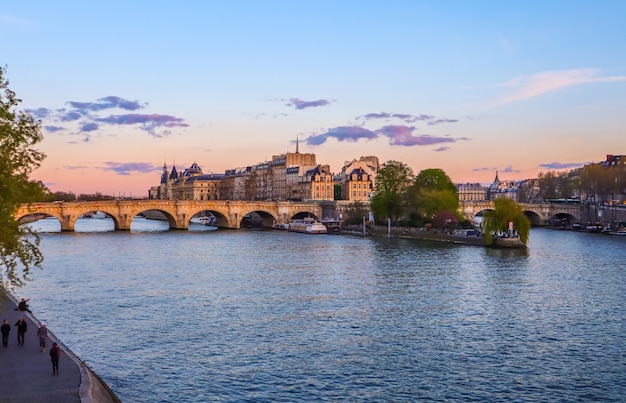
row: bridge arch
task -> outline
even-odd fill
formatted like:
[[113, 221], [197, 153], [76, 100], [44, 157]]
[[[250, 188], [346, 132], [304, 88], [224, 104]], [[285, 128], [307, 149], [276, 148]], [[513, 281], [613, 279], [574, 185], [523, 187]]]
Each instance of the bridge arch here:
[[208, 211], [217, 218], [218, 227], [236, 229], [240, 228], [243, 218], [248, 214], [255, 213], [262, 217], [263, 226], [270, 227], [276, 222], [286, 223], [293, 217], [301, 213], [316, 217], [322, 217], [322, 201], [289, 202], [285, 201], [226, 201], [222, 200], [202, 201], [142, 200], [107, 200], [105, 201], [75, 202], [45, 202], [21, 205], [15, 213], [15, 218], [19, 220], [28, 215], [39, 214], [54, 216], [61, 222], [62, 231], [73, 231], [77, 218], [86, 213], [101, 212], [113, 219], [115, 230], [129, 231], [133, 219], [139, 214], [150, 215], [149, 211], [158, 211], [167, 221], [170, 229], [188, 229], [192, 217], [204, 211]]
[[536, 212], [527, 210], [524, 210], [523, 212], [525, 216], [529, 219], [531, 226], [542, 226], [544, 225], [544, 221]]

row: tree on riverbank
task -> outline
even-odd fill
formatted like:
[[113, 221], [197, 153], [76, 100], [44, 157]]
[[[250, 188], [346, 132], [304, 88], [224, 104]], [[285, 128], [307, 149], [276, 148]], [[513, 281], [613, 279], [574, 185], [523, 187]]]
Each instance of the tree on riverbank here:
[[388, 218], [396, 224], [403, 216], [407, 206], [406, 199], [406, 192], [413, 181], [414, 175], [412, 169], [405, 164], [397, 161], [387, 161], [379, 170], [376, 176], [376, 183], [373, 196], [370, 202], [371, 208], [377, 220], [382, 221]]
[[459, 203], [458, 192], [456, 186], [449, 177], [442, 169], [436, 168], [431, 168], [420, 171], [411, 187], [407, 191], [409, 203], [413, 210], [414, 215], [418, 220], [417, 224], [421, 225], [427, 223], [435, 223], [439, 217], [446, 217], [444, 221], [449, 220], [455, 223], [463, 219], [459, 212]]
[[524, 214], [520, 206], [512, 199], [502, 197], [494, 199], [494, 210], [486, 211], [483, 216], [483, 220], [482, 224], [487, 246], [493, 244], [494, 235], [505, 233], [509, 230], [509, 223], [513, 223], [513, 227], [523, 244], [527, 246], [530, 230], [530, 220]]
[[20, 226], [13, 216], [20, 203], [44, 200], [44, 189], [41, 183], [28, 179], [30, 175], [46, 156], [32, 147], [43, 139], [41, 132], [41, 123], [36, 121], [32, 115], [23, 111], [18, 111], [17, 106], [22, 102], [8, 86], [9, 82], [5, 77], [6, 68], [0, 67], [0, 266], [0, 281], [5, 288], [25, 285], [24, 281], [28, 280], [31, 267], [41, 267], [44, 258], [38, 248], [39, 244], [38, 235], [27, 226]]

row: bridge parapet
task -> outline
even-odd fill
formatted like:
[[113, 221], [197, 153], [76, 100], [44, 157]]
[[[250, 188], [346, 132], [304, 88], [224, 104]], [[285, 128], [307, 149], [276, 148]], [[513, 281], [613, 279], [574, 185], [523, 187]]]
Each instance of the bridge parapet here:
[[306, 213], [318, 218], [322, 217], [322, 201], [295, 202], [279, 201], [225, 201], [221, 200], [207, 201], [188, 201], [154, 200], [114, 200], [79, 202], [45, 202], [20, 205], [15, 214], [15, 218], [19, 220], [30, 215], [39, 214], [47, 215], [57, 218], [61, 224], [62, 231], [73, 231], [77, 219], [85, 214], [100, 211], [113, 219], [116, 230], [130, 231], [132, 220], [141, 213], [151, 210], [156, 210], [162, 213], [168, 221], [170, 229], [188, 229], [191, 218], [200, 212], [209, 211], [217, 217], [219, 227], [238, 229], [244, 217], [253, 212], [259, 213], [263, 216], [264, 225], [270, 227], [275, 222], [288, 222], [290, 218], [300, 213]]
[[[569, 216], [574, 220], [580, 222], [582, 216], [581, 211], [581, 206], [578, 204], [543, 203], [539, 204], [518, 203], [526, 215], [530, 218], [534, 225], [541, 225], [556, 216]], [[477, 214], [481, 213], [486, 210], [494, 210], [493, 202], [488, 201], [482, 202], [461, 202], [461, 210], [465, 217], [472, 222]]]

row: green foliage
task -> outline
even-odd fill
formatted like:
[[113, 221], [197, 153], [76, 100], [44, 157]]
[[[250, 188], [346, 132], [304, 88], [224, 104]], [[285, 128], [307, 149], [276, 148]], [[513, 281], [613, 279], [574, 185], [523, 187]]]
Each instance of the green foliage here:
[[415, 179], [413, 186], [414, 190], [418, 191], [423, 190], [433, 190], [448, 191], [457, 194], [457, 189], [455, 185], [445, 172], [442, 169], [436, 168], [421, 170]]
[[433, 222], [438, 215], [444, 212], [452, 213], [456, 218], [456, 222], [460, 221], [462, 218], [458, 211], [459, 207], [458, 192], [456, 187], [452, 181], [443, 170], [435, 168], [420, 171], [413, 184], [408, 191], [408, 198], [410, 206], [417, 217], [419, 217], [422, 223]]
[[403, 163], [396, 161], [387, 161], [379, 170], [376, 177], [376, 183], [374, 193], [370, 203], [375, 219], [380, 222], [389, 218], [395, 223], [402, 217], [406, 208], [406, 192], [413, 180], [414, 175], [410, 167]]
[[514, 201], [508, 198], [498, 198], [494, 200], [494, 210], [484, 212], [482, 223], [487, 245], [492, 245], [494, 235], [507, 232], [509, 228], [509, 222], [513, 222], [513, 227], [518, 234], [522, 243], [527, 246], [531, 225], [530, 221], [524, 214], [520, 206]]
[[[4, 287], [22, 286], [28, 278], [31, 267], [40, 267], [43, 261], [43, 257], [38, 249], [39, 239], [36, 233], [26, 226], [20, 226], [13, 216], [20, 203], [44, 200], [44, 190], [41, 183], [29, 179], [32, 170], [39, 166], [45, 155], [32, 147], [42, 140], [40, 121], [36, 123], [31, 114], [15, 109], [21, 102], [8, 87], [9, 82], [4, 77], [6, 69], [0, 66], [0, 232], [0, 264], [3, 268], [0, 280]], [[17, 269], [22, 266], [21, 275]]]

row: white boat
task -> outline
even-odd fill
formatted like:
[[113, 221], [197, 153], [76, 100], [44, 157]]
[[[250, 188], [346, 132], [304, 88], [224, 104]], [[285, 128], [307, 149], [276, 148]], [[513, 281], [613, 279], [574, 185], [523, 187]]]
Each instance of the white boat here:
[[310, 218], [305, 218], [303, 219], [295, 219], [290, 221], [288, 225], [288, 231], [293, 232], [305, 233], [312, 234], [325, 234], [328, 232], [327, 228], [321, 221]]
[[102, 219], [107, 218], [106, 214], [102, 212], [98, 211], [94, 212], [91, 212], [82, 214], [79, 218], [91, 218]]
[[202, 216], [200, 217], [194, 217], [189, 221], [192, 223], [210, 226], [214, 226], [217, 224], [217, 220], [215, 216]]
[[288, 230], [289, 228], [289, 224], [287, 223], [274, 223], [272, 227], [274, 229], [284, 230]]

